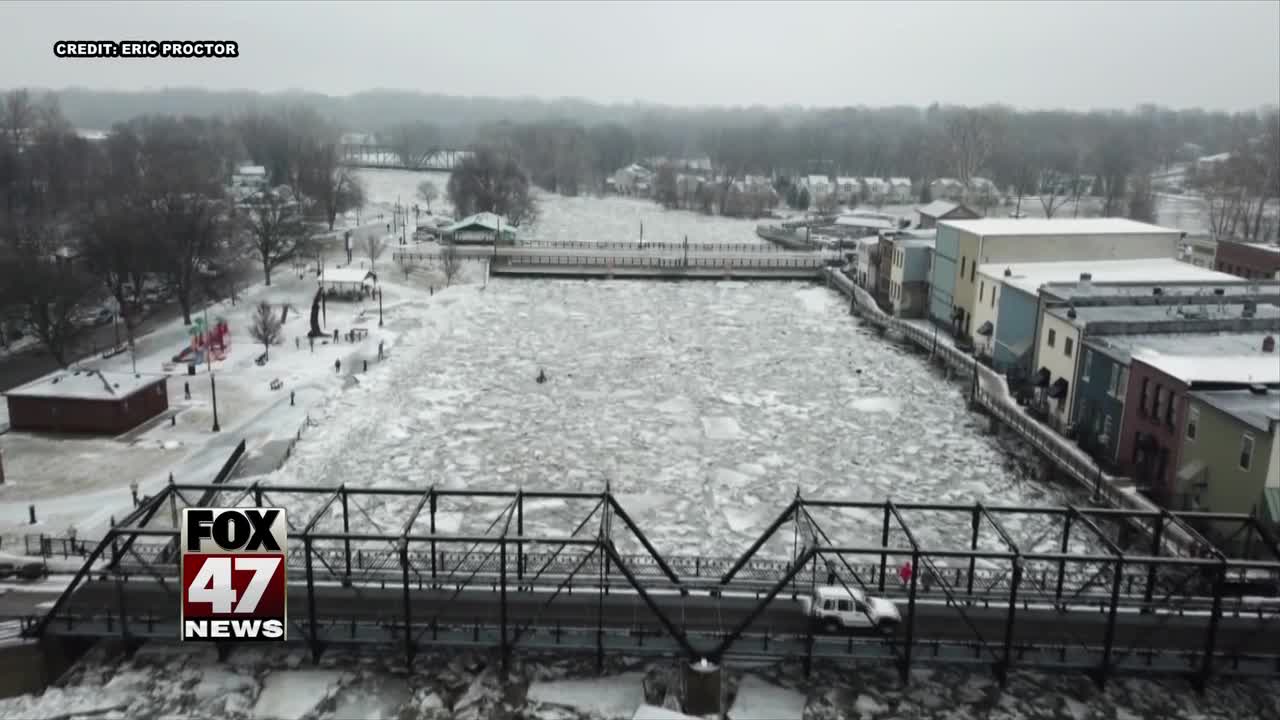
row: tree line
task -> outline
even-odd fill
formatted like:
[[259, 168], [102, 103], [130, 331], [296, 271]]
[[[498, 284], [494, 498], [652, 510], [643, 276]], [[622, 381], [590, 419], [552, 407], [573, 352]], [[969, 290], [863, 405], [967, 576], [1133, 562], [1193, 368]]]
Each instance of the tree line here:
[[[78, 134], [53, 96], [36, 98], [24, 90], [5, 94], [0, 112], [0, 314], [0, 336], [16, 324], [32, 334], [60, 364], [67, 364], [77, 338], [79, 317], [85, 309], [112, 298], [131, 344], [150, 292], [160, 287], [177, 301], [187, 325], [198, 302], [232, 298], [255, 262], [269, 285], [273, 269], [310, 253], [310, 238], [320, 229], [333, 227], [337, 215], [364, 203], [358, 180], [340, 163], [340, 129], [309, 108], [294, 107], [268, 113], [248, 112], [233, 118], [146, 114], [115, 125], [102, 141], [91, 141]], [[267, 188], [237, 197], [228, 185], [239, 163], [257, 163], [267, 168]]]

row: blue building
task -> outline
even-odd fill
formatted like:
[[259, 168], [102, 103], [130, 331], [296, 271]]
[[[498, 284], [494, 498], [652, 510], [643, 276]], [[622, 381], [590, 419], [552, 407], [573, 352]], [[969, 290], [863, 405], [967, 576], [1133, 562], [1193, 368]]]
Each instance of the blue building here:
[[998, 322], [994, 324], [994, 335], [991, 347], [992, 368], [1015, 376], [1014, 368], [1020, 368], [1024, 377], [1031, 371], [1040, 305], [1039, 295], [1028, 293], [1014, 285], [1006, 284], [1000, 291], [997, 303]]
[[957, 271], [959, 235], [955, 229], [946, 225], [939, 225], [937, 230], [930, 277], [929, 318], [934, 322], [951, 328], [954, 318], [954, 296]]

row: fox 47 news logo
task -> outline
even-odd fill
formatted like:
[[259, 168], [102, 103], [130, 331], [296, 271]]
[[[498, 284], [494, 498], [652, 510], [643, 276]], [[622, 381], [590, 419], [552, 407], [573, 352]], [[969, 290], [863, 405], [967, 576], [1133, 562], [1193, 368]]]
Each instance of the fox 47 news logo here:
[[182, 552], [181, 565], [181, 637], [183, 641], [286, 640], [286, 517], [283, 508], [186, 508], [183, 512], [181, 531]]

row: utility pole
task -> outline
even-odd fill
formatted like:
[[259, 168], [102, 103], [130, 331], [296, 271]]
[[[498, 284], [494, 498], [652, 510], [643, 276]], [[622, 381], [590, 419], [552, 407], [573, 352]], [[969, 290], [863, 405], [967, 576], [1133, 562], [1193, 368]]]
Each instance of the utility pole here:
[[205, 338], [203, 342], [207, 368], [210, 376], [211, 386], [211, 394], [213, 410], [213, 421], [212, 432], [220, 432], [220, 426], [218, 418], [217, 402], [216, 397], [216, 382], [213, 370], [209, 340], [209, 327], [207, 315], [207, 304], [203, 310]]

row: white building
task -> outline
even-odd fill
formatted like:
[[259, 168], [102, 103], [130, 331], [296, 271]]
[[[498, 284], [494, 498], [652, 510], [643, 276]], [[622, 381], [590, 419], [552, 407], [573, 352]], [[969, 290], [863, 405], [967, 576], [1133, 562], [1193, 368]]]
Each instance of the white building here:
[[803, 185], [808, 189], [811, 201], [811, 206], [816, 205], [820, 198], [824, 198], [834, 192], [836, 188], [828, 177], [823, 175], [809, 175], [803, 178]]
[[244, 165], [237, 168], [231, 179], [231, 194], [238, 198], [244, 198], [268, 189], [269, 185], [266, 167], [254, 165]]
[[613, 185], [617, 192], [624, 195], [648, 196], [653, 181], [654, 173], [641, 165], [634, 163], [615, 172], [612, 177]]
[[964, 201], [965, 186], [959, 180], [952, 178], [939, 178], [931, 182], [929, 186], [931, 195], [933, 200], [947, 200], [958, 203]]
[[914, 198], [911, 179], [906, 177], [892, 177], [888, 179], [889, 189], [889, 193], [888, 202], [896, 204], [907, 204], [913, 202]]

